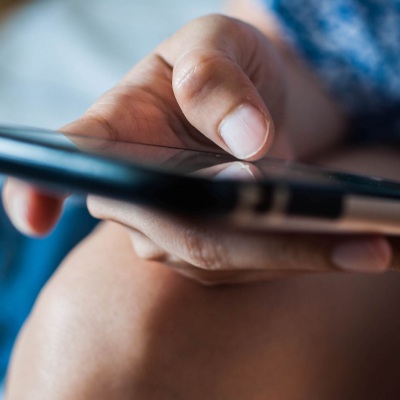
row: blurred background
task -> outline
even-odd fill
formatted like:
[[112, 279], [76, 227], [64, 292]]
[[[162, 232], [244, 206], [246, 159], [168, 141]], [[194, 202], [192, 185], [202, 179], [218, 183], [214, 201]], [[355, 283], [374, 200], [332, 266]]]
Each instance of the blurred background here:
[[[202, 0], [194, 1], [172, 0], [167, 1], [157, 0], [0, 0], [0, 124], [26, 125], [45, 128], [56, 129], [77, 118], [104, 92], [113, 86], [131, 67], [164, 39], [190, 20], [198, 16], [222, 10], [221, 0]], [[5, 375], [12, 345], [19, 330], [29, 312], [40, 289], [68, 251], [90, 231], [96, 223], [87, 213], [83, 202], [71, 199], [66, 206], [61, 222], [51, 235], [41, 240], [25, 238], [15, 231], [6, 218], [4, 211], [0, 208], [0, 400], [2, 396], [1, 383]]]

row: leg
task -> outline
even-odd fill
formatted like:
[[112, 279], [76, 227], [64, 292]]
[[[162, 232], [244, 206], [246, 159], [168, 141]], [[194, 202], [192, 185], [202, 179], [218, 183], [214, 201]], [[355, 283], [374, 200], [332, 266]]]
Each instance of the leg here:
[[400, 309], [400, 280], [397, 275], [375, 276], [314, 276], [240, 287], [206, 288], [180, 277], [163, 266], [135, 258], [124, 230], [116, 225], [106, 224], [75, 249], [43, 292], [16, 346], [8, 381], [8, 400], [28, 399], [142, 399], [211, 399], [273, 399], [292, 400], [308, 398], [329, 399], [393, 399], [400, 389], [394, 366], [400, 354], [400, 346], [398, 317]]

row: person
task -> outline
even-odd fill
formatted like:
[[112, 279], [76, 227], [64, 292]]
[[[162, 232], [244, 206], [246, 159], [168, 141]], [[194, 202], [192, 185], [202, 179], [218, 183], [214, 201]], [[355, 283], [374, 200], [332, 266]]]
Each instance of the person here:
[[[88, 207], [95, 216], [114, 221], [103, 225], [70, 255], [42, 294], [16, 348], [8, 382], [8, 398], [166, 398], [271, 398], [298, 399], [314, 395], [318, 398], [376, 398], [379, 393], [390, 399], [399, 391], [392, 367], [400, 349], [397, 337], [398, 322], [388, 314], [397, 315], [399, 280], [393, 273], [376, 276], [327, 274], [313, 277], [315, 272], [379, 272], [398, 267], [397, 239], [373, 235], [349, 236], [232, 232], [219, 226], [175, 217], [114, 201], [90, 198]], [[236, 12], [245, 20], [251, 20], [264, 34], [240, 20], [217, 15], [194, 20], [143, 60], [117, 86], [103, 96], [82, 118], [64, 128], [64, 132], [92, 132], [97, 136], [125, 140], [133, 139], [151, 143], [205, 149], [216, 145], [242, 159], [253, 160], [270, 153], [300, 159], [318, 159], [333, 163], [332, 148], [346, 140], [361, 115], [351, 100], [334, 96], [322, 82], [283, 40], [275, 19], [261, 14], [255, 4], [245, 1]], [[49, 199], [34, 189], [10, 180], [4, 192], [5, 206], [18, 227], [30, 233], [44, 233], [55, 221], [61, 203], [54, 198], [52, 212], [42, 202]], [[341, 166], [371, 172], [372, 161], [380, 160], [380, 174], [393, 174], [398, 164], [398, 151], [374, 147], [335, 155]], [[209, 289], [177, 276], [173, 270], [206, 284], [260, 282], [253, 285]], [[303, 273], [313, 276], [275, 281], [276, 277], [289, 277]], [[12, 206], [17, 193], [20, 199], [19, 208]], [[376, 110], [375, 117], [384, 115], [383, 110]]]

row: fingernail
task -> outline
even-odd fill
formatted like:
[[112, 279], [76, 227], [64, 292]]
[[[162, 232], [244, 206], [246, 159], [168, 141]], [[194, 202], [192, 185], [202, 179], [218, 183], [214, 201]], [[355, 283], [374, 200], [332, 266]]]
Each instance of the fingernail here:
[[230, 164], [216, 175], [213, 178], [217, 180], [222, 179], [231, 179], [247, 181], [255, 181], [256, 179], [254, 175], [251, 170], [250, 166], [246, 163], [238, 162], [234, 162]]
[[377, 272], [386, 270], [388, 268], [391, 256], [391, 249], [387, 241], [382, 238], [371, 238], [367, 239], [359, 239], [341, 243], [332, 251], [332, 262], [338, 267], [344, 270], [359, 272]]
[[241, 159], [249, 159], [258, 152], [265, 144], [267, 140], [270, 126], [270, 124], [259, 110], [253, 106], [245, 104], [237, 108], [223, 120], [219, 128], [219, 132], [222, 138], [234, 156]]

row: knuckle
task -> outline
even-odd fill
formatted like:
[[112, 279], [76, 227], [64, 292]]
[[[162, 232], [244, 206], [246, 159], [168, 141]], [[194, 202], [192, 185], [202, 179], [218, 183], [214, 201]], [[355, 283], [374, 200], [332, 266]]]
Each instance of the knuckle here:
[[196, 98], [201, 98], [203, 93], [210, 91], [218, 85], [218, 78], [222, 63], [225, 63], [226, 56], [219, 51], [192, 50], [179, 60], [174, 70], [173, 79], [173, 85], [175, 94], [183, 101], [188, 102], [196, 100]]
[[183, 239], [183, 244], [182, 249], [184, 254], [184, 258], [193, 265], [204, 270], [216, 271], [225, 269], [228, 264], [227, 262], [225, 249], [219, 244], [218, 240], [211, 235], [209, 235], [205, 232], [194, 229], [186, 229]]
[[159, 262], [167, 260], [167, 253], [147, 237], [143, 234], [133, 229], [129, 229], [129, 236], [131, 240], [132, 246], [137, 256], [145, 260], [152, 261], [159, 261]]
[[139, 89], [136, 90], [137, 94], [136, 98], [127, 91], [125, 87], [121, 85], [102, 96], [85, 114], [81, 119], [90, 125], [92, 132], [96, 132], [96, 136], [109, 141], [113, 141], [121, 139], [121, 132], [124, 131], [124, 127], [129, 126], [134, 131], [142, 128], [141, 124], [147, 122], [149, 111], [151, 105], [152, 97]]
[[274, 247], [274, 252], [277, 259], [277, 265], [282, 269], [290, 271], [302, 270], [305, 271], [313, 271], [330, 270], [332, 267], [328, 257], [330, 244], [329, 240], [323, 240], [323, 238], [317, 238], [313, 236], [306, 236], [300, 237], [297, 235], [287, 235], [289, 236], [278, 237]]
[[99, 108], [93, 108], [88, 111], [84, 117], [90, 124], [95, 132], [101, 133], [101, 137], [108, 140], [118, 140], [118, 133], [112, 121], [111, 117], [101, 112]]
[[[265, 258], [269, 261], [269, 266], [273, 265], [274, 269], [291, 270], [295, 270], [299, 268], [299, 264], [302, 257], [301, 248], [297, 245], [295, 241], [290, 240], [290, 238], [282, 237], [277, 237], [272, 246], [270, 246], [266, 249], [267, 253]], [[273, 250], [271, 253], [271, 248]]]

